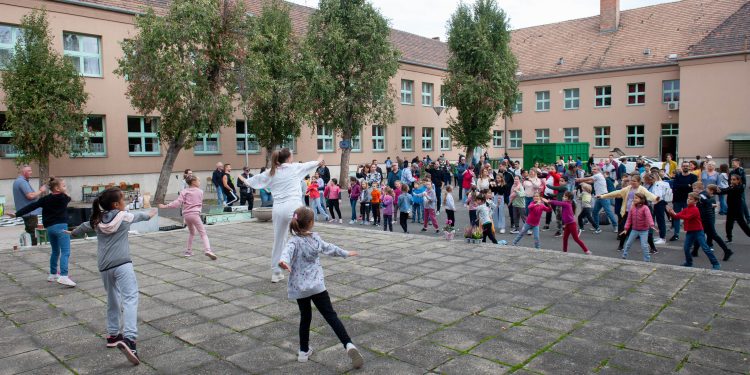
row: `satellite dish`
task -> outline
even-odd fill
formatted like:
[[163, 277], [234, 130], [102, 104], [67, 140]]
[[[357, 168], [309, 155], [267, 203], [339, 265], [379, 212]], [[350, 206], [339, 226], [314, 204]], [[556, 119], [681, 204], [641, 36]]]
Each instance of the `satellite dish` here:
[[445, 107], [441, 106], [435, 106], [433, 108], [438, 116], [441, 114]]

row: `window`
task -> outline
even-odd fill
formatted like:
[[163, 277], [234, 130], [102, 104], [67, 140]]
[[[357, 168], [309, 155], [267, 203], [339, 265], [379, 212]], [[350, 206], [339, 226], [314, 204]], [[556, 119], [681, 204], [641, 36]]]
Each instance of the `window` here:
[[595, 89], [595, 107], [600, 108], [606, 107], [610, 107], [612, 98], [611, 93], [611, 86], [596, 86]]
[[610, 129], [609, 125], [604, 127], [594, 127], [594, 137], [595, 143], [594, 147], [601, 148], [610, 148]]
[[550, 92], [548, 91], [538, 91], [540, 92], [536, 92], [536, 111], [549, 111], [550, 109]]
[[549, 143], [550, 139], [550, 134], [549, 129], [536, 129], [536, 143]]
[[286, 141], [277, 147], [278, 149], [287, 148], [293, 153], [297, 152], [296, 151], [296, 141], [295, 136], [291, 135], [289, 136], [288, 136]]
[[409, 80], [405, 80], [401, 79], [401, 104], [409, 104], [409, 105], [413, 104], [413, 94], [412, 96], [413, 88], [413, 81]]
[[661, 127], [661, 135], [664, 136], [678, 136], [679, 134], [679, 125], [675, 123], [671, 123], [669, 124], [662, 124]]
[[158, 119], [154, 118], [134, 117], [128, 117], [127, 121], [128, 131], [128, 139], [129, 155], [134, 156], [141, 156], [160, 155], [160, 144], [158, 132]]
[[361, 152], [362, 150], [362, 146], [361, 137], [362, 131], [361, 127], [353, 131], [351, 139], [351, 151], [354, 152]]
[[632, 83], [628, 85], [628, 105], [641, 105], [645, 104], [645, 83]]
[[317, 126], [317, 151], [322, 152], [334, 152], [334, 132], [332, 127], [326, 126]]
[[579, 88], [574, 88], [572, 89], [564, 89], [564, 109], [569, 110], [578, 109], [580, 101]]
[[102, 157], [106, 156], [105, 133], [105, 124], [103, 116], [88, 116], [82, 126], [82, 131], [71, 142], [71, 156], [94, 157]]
[[4, 24], [0, 24], [0, 69], [3, 69], [15, 52], [15, 47], [16, 43], [22, 34], [22, 29], [14, 26]]
[[6, 117], [5, 113], [0, 113], [0, 157], [11, 158], [17, 157], [18, 153], [15, 147], [11, 143], [12, 137], [13, 139], [13, 134], [10, 130], [7, 124]]
[[373, 151], [385, 151], [385, 126], [381, 125], [372, 125], [372, 143]]
[[441, 92], [440, 103], [441, 107], [447, 107], [446, 102], [446, 98], [445, 93], [446, 95], [446, 90], [445, 85], [441, 85], [440, 90], [441, 88]]
[[509, 133], [509, 148], [512, 149], [518, 149], [522, 148], [522, 130], [510, 130]]
[[194, 148], [194, 154], [198, 155], [213, 154], [220, 154], [219, 133], [213, 133], [209, 134], [205, 133], [199, 133], [196, 137], [196, 142]]
[[440, 128], [440, 150], [444, 151], [451, 150], [452, 141], [451, 140], [450, 129], [446, 128], [442, 128], [441, 130]]
[[422, 134], [421, 138], [422, 144], [422, 149], [425, 151], [431, 151], [433, 148], [433, 144], [434, 128], [430, 128], [426, 127], [422, 129]]
[[645, 125], [627, 125], [627, 147], [645, 147]]
[[492, 139], [492, 143], [493, 147], [498, 148], [502, 148], [503, 146], [503, 131], [499, 130], [493, 130]]
[[674, 102], [678, 102], [680, 99], [680, 80], [664, 80], [663, 83], [663, 103]]
[[413, 147], [414, 127], [402, 127], [401, 142], [401, 147], [402, 151], [412, 151]]
[[564, 143], [575, 143], [579, 142], [579, 128], [564, 128]]
[[515, 113], [519, 113], [523, 111], [523, 95], [522, 93], [518, 93], [516, 100], [514, 104], [513, 112]]
[[64, 54], [65, 58], [71, 61], [81, 75], [88, 77], [101, 77], [102, 73], [100, 43], [100, 37], [88, 36], [70, 33], [63, 33]]
[[429, 106], [431, 107], [433, 103], [433, 84], [431, 83], [424, 83], [423, 81], [422, 86], [422, 105], [425, 106]]
[[236, 149], [238, 154], [255, 154], [260, 152], [260, 147], [255, 134], [251, 134], [248, 129], [244, 120], [236, 120]]

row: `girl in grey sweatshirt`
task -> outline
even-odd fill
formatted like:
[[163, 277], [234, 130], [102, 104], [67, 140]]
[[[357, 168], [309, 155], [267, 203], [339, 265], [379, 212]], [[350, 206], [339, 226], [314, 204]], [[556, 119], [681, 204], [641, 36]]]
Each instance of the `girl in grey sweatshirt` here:
[[344, 250], [334, 245], [323, 241], [317, 233], [313, 233], [314, 215], [312, 211], [305, 207], [300, 207], [294, 212], [290, 225], [291, 235], [282, 253], [279, 266], [291, 273], [288, 282], [288, 297], [297, 301], [301, 316], [299, 329], [300, 347], [298, 354], [298, 362], [306, 362], [312, 353], [312, 348], [309, 347], [309, 333], [312, 316], [311, 303], [313, 303], [334, 331], [346, 350], [354, 368], [361, 368], [364, 361], [362, 356], [358, 350], [353, 344], [344, 326], [333, 309], [330, 299], [325, 287], [323, 270], [319, 258], [320, 254], [343, 257], [356, 256], [357, 252]]

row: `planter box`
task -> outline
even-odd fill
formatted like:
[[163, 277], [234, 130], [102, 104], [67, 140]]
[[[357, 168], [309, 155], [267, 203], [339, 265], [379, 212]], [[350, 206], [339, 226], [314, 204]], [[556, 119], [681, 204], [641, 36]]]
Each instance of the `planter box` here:
[[272, 207], [257, 207], [252, 210], [252, 216], [258, 220], [259, 221], [264, 222], [271, 221], [272, 219]]

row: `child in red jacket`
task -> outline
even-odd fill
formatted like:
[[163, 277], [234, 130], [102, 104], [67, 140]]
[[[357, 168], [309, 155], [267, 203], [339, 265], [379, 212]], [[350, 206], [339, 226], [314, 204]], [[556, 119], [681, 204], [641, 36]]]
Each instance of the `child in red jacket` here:
[[689, 205], [679, 213], [675, 213], [672, 208], [668, 208], [667, 212], [673, 219], [680, 219], [684, 221], [684, 227], [686, 232], [686, 236], [684, 244], [684, 252], [686, 260], [683, 266], [692, 267], [692, 259], [691, 250], [693, 243], [697, 241], [709, 259], [714, 269], [719, 271], [720, 265], [711, 248], [707, 245], [699, 211], [696, 205], [700, 198], [698, 193], [693, 192], [688, 195], [687, 204]]

